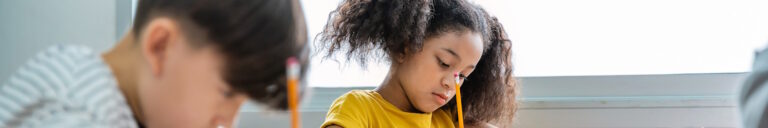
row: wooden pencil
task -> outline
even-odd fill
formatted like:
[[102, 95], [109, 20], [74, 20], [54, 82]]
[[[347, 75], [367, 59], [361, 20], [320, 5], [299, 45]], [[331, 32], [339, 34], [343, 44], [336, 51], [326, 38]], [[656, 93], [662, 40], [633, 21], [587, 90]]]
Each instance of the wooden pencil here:
[[455, 99], [456, 101], [458, 120], [459, 128], [464, 128], [464, 123], [463, 114], [461, 97], [460, 88], [460, 80], [458, 72], [456, 73], [454, 73], [455, 83], [455, 87], [456, 95]]

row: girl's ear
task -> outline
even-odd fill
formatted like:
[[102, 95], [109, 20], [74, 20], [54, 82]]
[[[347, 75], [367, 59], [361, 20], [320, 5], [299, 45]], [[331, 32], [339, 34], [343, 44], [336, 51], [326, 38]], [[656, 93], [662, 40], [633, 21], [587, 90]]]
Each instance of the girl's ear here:
[[412, 54], [410, 48], [404, 48], [404, 52], [402, 53], [393, 53], [394, 57], [392, 57], [396, 62], [396, 63], [400, 64], [398, 63], [403, 63], [406, 59], [408, 56], [408, 55]]
[[401, 55], [398, 55], [394, 58], [397, 64], [398, 63], [399, 64], [404, 62], [405, 60], [405, 55], [399, 54]]

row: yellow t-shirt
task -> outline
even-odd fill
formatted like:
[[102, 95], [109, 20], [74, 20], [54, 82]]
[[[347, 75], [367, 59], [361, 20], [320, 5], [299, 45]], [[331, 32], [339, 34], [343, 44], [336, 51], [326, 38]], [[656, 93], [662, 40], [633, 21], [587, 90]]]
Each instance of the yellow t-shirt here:
[[346, 128], [395, 128], [399, 127], [412, 128], [454, 128], [454, 124], [449, 113], [443, 110], [439, 109], [431, 113], [416, 113], [404, 112], [388, 102], [382, 96], [376, 92], [371, 90], [353, 90], [343, 95], [335, 100], [327, 114], [325, 121], [321, 127], [325, 127], [331, 125], [337, 125]]

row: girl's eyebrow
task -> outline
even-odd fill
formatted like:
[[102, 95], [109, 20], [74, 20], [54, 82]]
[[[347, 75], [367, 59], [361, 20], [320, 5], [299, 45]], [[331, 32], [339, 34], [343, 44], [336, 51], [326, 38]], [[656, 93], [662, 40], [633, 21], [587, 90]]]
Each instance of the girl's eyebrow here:
[[462, 59], [458, 56], [459, 55], [452, 50], [453, 49], [445, 48], [441, 48], [445, 51], [446, 51], [455, 57], [459, 60], [460, 60]]
[[[442, 48], [443, 50], [449, 53], [455, 57], [460, 61], [461, 59], [459, 55], [458, 57], [458, 54], [451, 49], [447, 48]], [[466, 68], [473, 69], [475, 68], [475, 65], [470, 65]]]

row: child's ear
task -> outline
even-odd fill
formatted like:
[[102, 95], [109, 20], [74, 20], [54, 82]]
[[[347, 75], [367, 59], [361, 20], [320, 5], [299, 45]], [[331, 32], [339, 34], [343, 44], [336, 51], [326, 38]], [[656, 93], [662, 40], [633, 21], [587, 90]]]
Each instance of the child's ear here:
[[412, 54], [410, 48], [404, 48], [404, 52], [402, 53], [395, 53], [395, 57], [392, 58], [397, 62], [395, 63], [403, 63], [408, 55]]
[[167, 58], [169, 46], [172, 46], [178, 40], [179, 36], [179, 30], [175, 22], [169, 18], [165, 18], [159, 17], [160, 18], [155, 18], [149, 22], [143, 31], [139, 42], [141, 47], [141, 52], [144, 56], [144, 58], [148, 64], [149, 68], [154, 75], [158, 76], [162, 74], [163, 66]]
[[404, 62], [405, 60], [405, 55], [401, 54], [398, 54], [394, 59], [396, 62], [397, 63], [399, 64]]

